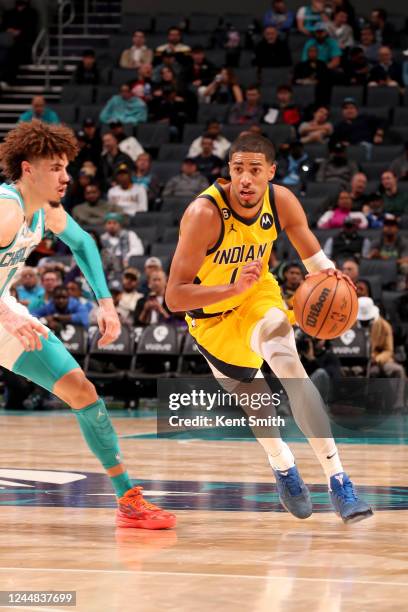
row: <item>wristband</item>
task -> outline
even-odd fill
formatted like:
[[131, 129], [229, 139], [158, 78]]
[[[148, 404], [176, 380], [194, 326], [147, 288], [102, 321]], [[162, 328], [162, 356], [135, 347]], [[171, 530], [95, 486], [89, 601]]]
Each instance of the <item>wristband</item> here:
[[302, 262], [306, 268], [309, 273], [315, 273], [328, 268], [335, 269], [335, 265], [325, 254], [323, 250], [320, 250], [312, 256], [306, 259], [302, 260]]

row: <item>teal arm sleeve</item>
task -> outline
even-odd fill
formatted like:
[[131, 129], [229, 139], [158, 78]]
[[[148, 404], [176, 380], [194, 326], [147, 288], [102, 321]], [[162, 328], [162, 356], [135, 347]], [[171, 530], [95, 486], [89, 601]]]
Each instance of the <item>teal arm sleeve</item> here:
[[57, 235], [71, 250], [78, 265], [98, 300], [111, 297], [106, 281], [100, 256], [94, 239], [85, 231], [77, 223], [68, 213], [67, 215], [67, 223], [64, 231]]

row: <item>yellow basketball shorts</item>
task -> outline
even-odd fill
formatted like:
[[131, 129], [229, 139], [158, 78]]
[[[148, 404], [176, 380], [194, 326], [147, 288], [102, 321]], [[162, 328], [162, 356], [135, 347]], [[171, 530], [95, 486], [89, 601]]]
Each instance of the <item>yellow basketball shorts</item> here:
[[273, 307], [278, 308], [287, 314], [290, 324], [294, 323], [293, 311], [288, 310], [282, 298], [279, 286], [276, 279], [269, 273], [256, 287], [256, 292], [248, 297], [244, 302], [234, 309], [221, 315], [207, 318], [193, 318], [187, 314], [186, 319], [191, 334], [194, 338], [200, 351], [213, 366], [226, 376], [239, 380], [251, 380], [262, 365], [263, 358], [251, 349], [250, 342], [253, 329], [257, 322]]

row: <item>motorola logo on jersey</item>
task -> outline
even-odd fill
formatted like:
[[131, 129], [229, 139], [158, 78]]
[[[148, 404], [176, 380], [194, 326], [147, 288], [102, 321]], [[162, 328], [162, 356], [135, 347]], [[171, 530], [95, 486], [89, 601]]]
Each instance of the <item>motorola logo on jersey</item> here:
[[260, 224], [261, 228], [266, 230], [267, 229], [271, 228], [273, 224], [273, 219], [271, 214], [267, 213], [263, 213], [260, 220]]
[[223, 218], [226, 220], [230, 218], [231, 214], [231, 211], [229, 209], [225, 208], [223, 208], [222, 211]]

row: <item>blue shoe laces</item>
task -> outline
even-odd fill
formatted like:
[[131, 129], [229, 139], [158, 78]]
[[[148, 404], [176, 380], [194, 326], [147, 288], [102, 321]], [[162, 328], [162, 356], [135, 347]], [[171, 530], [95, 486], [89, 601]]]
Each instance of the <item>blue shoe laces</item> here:
[[344, 501], [348, 503], [357, 501], [357, 497], [354, 490], [353, 485], [351, 481], [348, 481], [343, 484], [342, 489], [343, 494], [342, 495]]
[[284, 482], [287, 488], [292, 496], [296, 496], [302, 493], [302, 490], [299, 482], [299, 478], [296, 472], [291, 472], [286, 476], [280, 474], [280, 476]]

